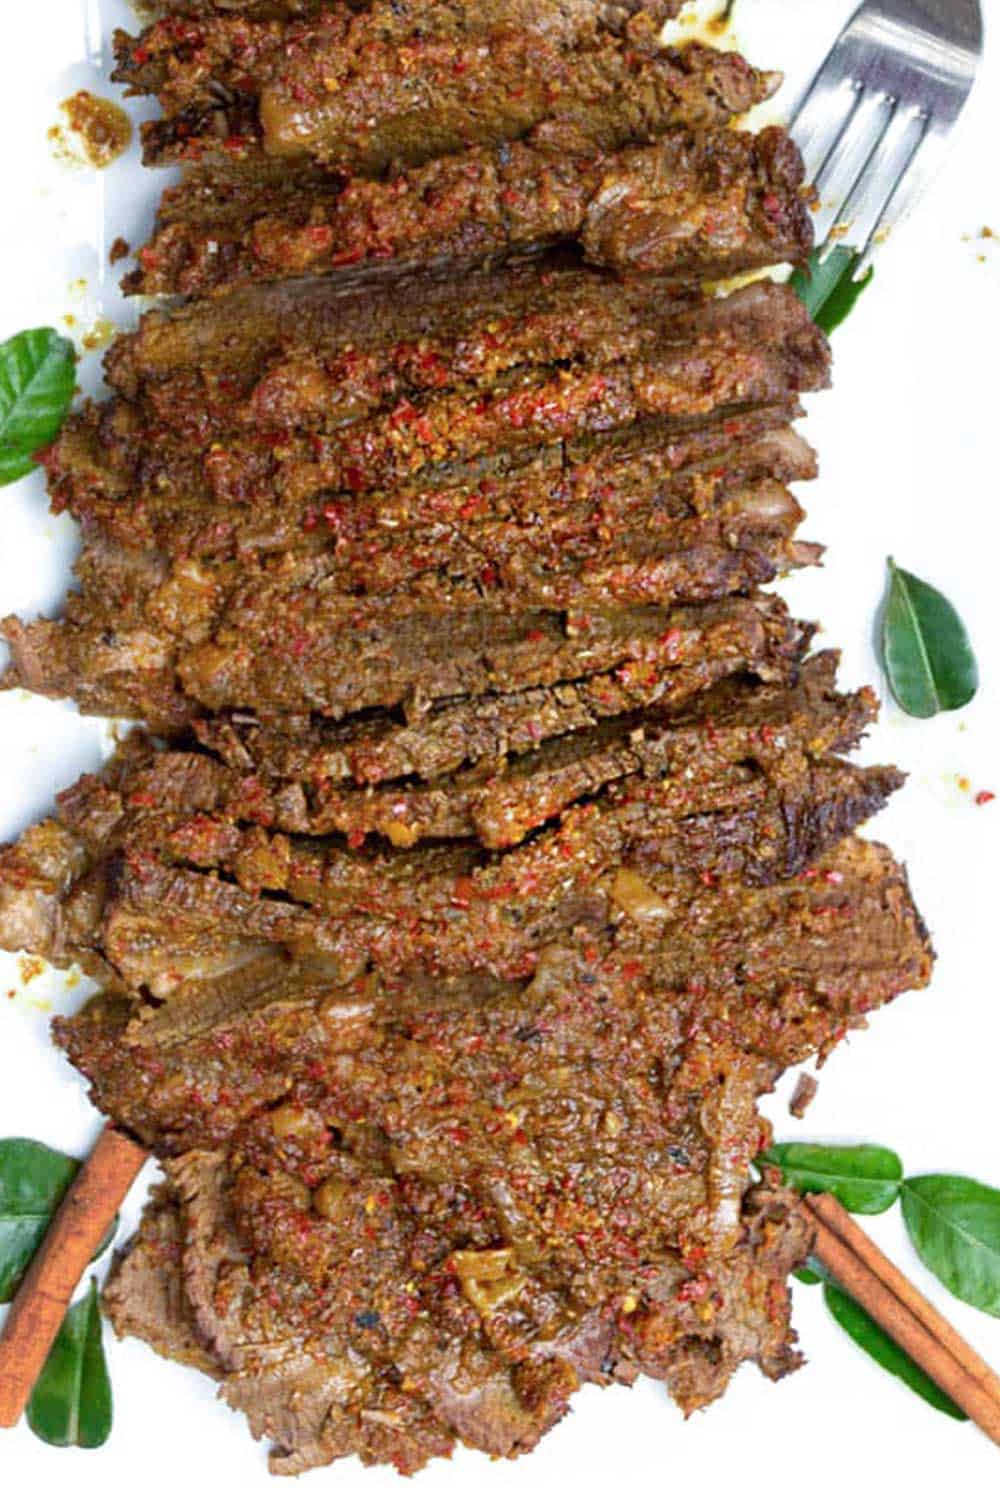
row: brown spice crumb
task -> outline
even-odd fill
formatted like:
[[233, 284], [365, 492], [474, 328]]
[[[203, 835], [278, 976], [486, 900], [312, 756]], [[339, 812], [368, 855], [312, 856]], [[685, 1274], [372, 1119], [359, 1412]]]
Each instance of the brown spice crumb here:
[[115, 326], [111, 321], [105, 318], [98, 318], [90, 330], [86, 332], [81, 340], [82, 347], [88, 351], [94, 351], [105, 348], [110, 344], [114, 337], [116, 331]]
[[66, 126], [54, 125], [48, 132], [48, 139], [54, 143], [60, 158], [79, 164], [81, 157], [85, 163], [99, 169], [105, 168], [126, 150], [132, 139], [132, 124], [124, 110], [113, 101], [93, 95], [87, 90], [81, 90], [64, 101], [60, 107], [66, 119]]
[[810, 1075], [803, 1072], [799, 1074], [789, 1106], [789, 1113], [797, 1119], [802, 1119], [818, 1092], [818, 1081]]
[[126, 258], [131, 254], [131, 246], [122, 236], [118, 236], [113, 242], [110, 248], [109, 255], [109, 264], [113, 265]]
[[34, 979], [42, 975], [46, 969], [46, 964], [43, 959], [35, 957], [20, 957], [17, 962], [22, 983], [26, 986]]

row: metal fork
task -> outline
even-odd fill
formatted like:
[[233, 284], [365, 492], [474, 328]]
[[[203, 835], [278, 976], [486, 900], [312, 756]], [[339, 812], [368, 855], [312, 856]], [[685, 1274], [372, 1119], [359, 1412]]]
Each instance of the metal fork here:
[[854, 276], [863, 276], [879, 243], [915, 205], [941, 164], [947, 137], [972, 91], [983, 49], [983, 24], [979, 0], [865, 0], [845, 27], [799, 105], [790, 128], [805, 157], [808, 178], [817, 188], [816, 244], [848, 243], [860, 252]]

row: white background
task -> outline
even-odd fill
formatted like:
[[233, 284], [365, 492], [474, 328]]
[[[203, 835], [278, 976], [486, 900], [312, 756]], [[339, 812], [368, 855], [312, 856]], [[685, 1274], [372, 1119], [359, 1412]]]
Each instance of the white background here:
[[[877, 1140], [895, 1146], [910, 1172], [954, 1169], [1000, 1184], [998, 1138], [1000, 801], [977, 808], [974, 793], [1000, 789], [1000, 655], [997, 622], [1000, 241], [978, 238], [987, 224], [1000, 232], [1000, 26], [995, 24], [980, 84], [942, 178], [915, 218], [881, 252], [874, 286], [836, 339], [836, 391], [811, 400], [807, 432], [822, 454], [823, 478], [803, 492], [809, 515], [804, 534], [828, 544], [825, 567], [785, 586], [795, 609], [824, 623], [820, 642], [844, 648], [843, 683], [882, 682], [870, 642], [888, 554], [945, 589], [961, 607], [978, 648], [984, 685], [970, 709], [929, 723], [910, 722], [891, 706], [865, 748], [866, 759], [899, 762], [911, 779], [873, 829], [904, 857], [941, 956], [931, 990], [903, 998], [842, 1046], [823, 1072], [819, 1097], [802, 1125], [786, 1115], [786, 1088], [771, 1106], [778, 1136]], [[998, 1453], [977, 1432], [937, 1414], [867, 1360], [828, 1319], [816, 1289], [795, 1289], [795, 1320], [809, 1364], [777, 1387], [745, 1368], [722, 1403], [685, 1423], [657, 1386], [580, 1394], [570, 1417], [517, 1467], [465, 1453], [408, 1481], [349, 1462], [299, 1480], [296, 1495], [335, 1491], [348, 1499], [466, 1494], [548, 1496], [570, 1486], [585, 1500], [624, 1488], [641, 1497], [736, 1486], [751, 1500], [792, 1489], [816, 1495], [998, 1491]], [[124, 325], [130, 315], [113, 289], [105, 252], [116, 233], [138, 244], [162, 180], [138, 169], [137, 148], [103, 175], [55, 164], [45, 135], [61, 100], [81, 85], [112, 94], [102, 79], [111, 25], [134, 23], [122, 0], [8, 0], [0, 17], [0, 139], [3, 143], [3, 206], [0, 210], [0, 339], [26, 326], [52, 323], [81, 335], [102, 312]], [[213, 1401], [210, 1383], [131, 1342], [109, 1347], [117, 1410], [113, 1439], [95, 1454], [45, 1448], [24, 1428], [0, 1436], [0, 1483], [7, 1496], [65, 1483], [79, 1500], [181, 1491], [274, 1495], [292, 1483], [267, 1476], [264, 1449], [251, 1444], [241, 1418]], [[52, 1009], [75, 1009], [85, 989], [51, 973], [23, 985], [16, 960], [4, 958], [0, 976], [0, 1136], [23, 1134], [84, 1153], [99, 1124], [76, 1075], [47, 1042]], [[9, 838], [50, 806], [54, 792], [103, 758], [107, 729], [71, 710], [17, 693], [0, 696], [0, 838]], [[76, 544], [74, 524], [48, 516], [42, 484], [35, 476], [0, 495], [0, 612], [56, 609]], [[853, 0], [737, 0], [737, 36], [758, 63], [784, 66], [797, 87], [821, 57]], [[895, 1211], [866, 1226], [994, 1364], [1000, 1366], [1000, 1324], [951, 1299], [915, 1261]], [[87, 389], [99, 379], [99, 355], [83, 362]], [[998, 0], [984, 0], [989, 20], [1000, 23]], [[130, 1223], [143, 1194], [130, 1198]]]

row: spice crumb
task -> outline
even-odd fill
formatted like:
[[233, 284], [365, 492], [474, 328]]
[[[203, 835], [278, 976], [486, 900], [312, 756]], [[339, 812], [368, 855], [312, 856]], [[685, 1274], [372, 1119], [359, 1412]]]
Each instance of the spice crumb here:
[[989, 790], [984, 789], [977, 793], [974, 800], [977, 806], [985, 806], [995, 800], [996, 794]]
[[128, 241], [121, 236], [117, 236], [110, 247], [109, 256], [109, 264], [113, 265], [126, 258], [131, 254], [131, 247]]
[[18, 967], [22, 984], [26, 986], [45, 972], [47, 966], [43, 959], [36, 957], [19, 957], [18, 962]]
[[802, 1119], [815, 1098], [819, 1087], [818, 1081], [810, 1075], [802, 1072], [798, 1077], [789, 1105], [789, 1113], [797, 1119]]
[[68, 165], [77, 166], [87, 165], [99, 169], [107, 167], [129, 147], [133, 134], [131, 121], [123, 109], [113, 101], [92, 94], [87, 90], [81, 90], [62, 102], [60, 106], [66, 123], [52, 126], [46, 133], [57, 159]]

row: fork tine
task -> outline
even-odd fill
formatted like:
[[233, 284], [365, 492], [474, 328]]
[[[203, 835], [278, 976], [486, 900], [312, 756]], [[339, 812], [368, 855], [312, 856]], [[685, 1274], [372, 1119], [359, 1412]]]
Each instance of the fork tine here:
[[815, 217], [816, 241], [832, 250], [830, 232], [841, 217], [846, 221], [849, 243], [858, 246], [858, 277], [867, 271], [879, 241], [909, 213], [940, 166], [949, 130], [964, 107], [976, 78], [982, 52], [981, 0], [860, 0], [794, 111], [790, 128], [805, 159], [807, 179], [814, 181], [821, 206]]
[[843, 214], [845, 205], [864, 176], [891, 122], [895, 107], [894, 102], [878, 92], [865, 91], [857, 108], [814, 183], [821, 202], [815, 214], [815, 230], [818, 243], [822, 243]]
[[913, 159], [922, 141], [927, 121], [916, 107], [901, 102], [895, 108], [885, 133], [869, 160], [842, 210], [842, 219], [848, 227], [846, 242], [860, 249], [867, 247], [889, 204], [891, 196]]
[[860, 103], [860, 92], [855, 84], [838, 69], [822, 69], [789, 127], [801, 151], [806, 169], [806, 180], [812, 182], [827, 160]]
[[934, 118], [925, 118], [923, 132], [905, 167], [897, 179], [883, 211], [861, 249], [861, 256], [855, 275], [860, 276], [866, 271], [881, 240], [900, 224], [914, 206], [936, 174], [946, 153], [947, 129]]

